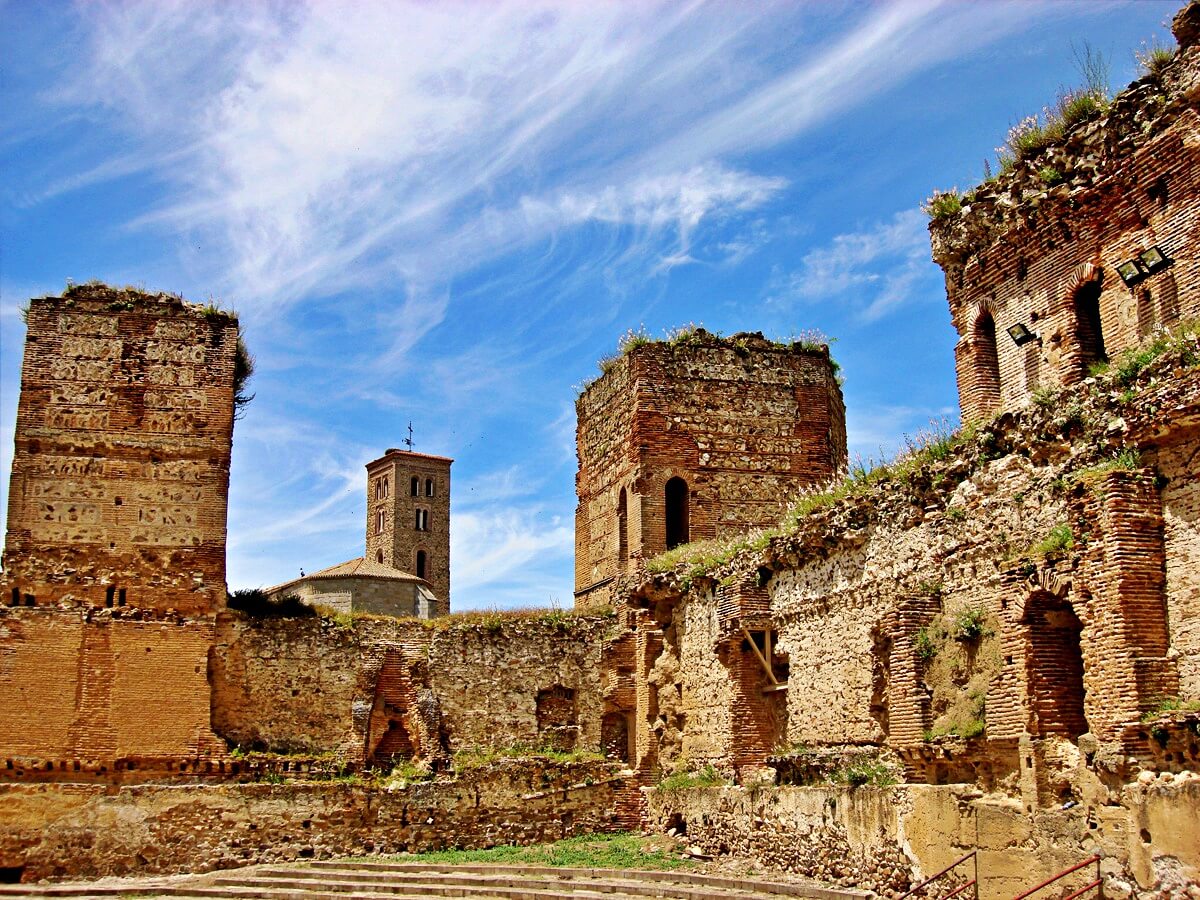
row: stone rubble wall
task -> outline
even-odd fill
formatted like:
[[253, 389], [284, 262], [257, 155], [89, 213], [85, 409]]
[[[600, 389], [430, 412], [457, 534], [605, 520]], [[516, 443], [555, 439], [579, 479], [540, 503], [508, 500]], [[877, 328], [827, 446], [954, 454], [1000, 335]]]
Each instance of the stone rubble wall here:
[[[607, 579], [634, 572], [640, 562], [667, 549], [665, 486], [669, 479], [680, 477], [688, 484], [688, 538], [694, 542], [774, 523], [793, 495], [842, 471], [846, 463], [845, 412], [840, 387], [827, 348], [777, 344], [757, 334], [739, 334], [725, 339], [699, 329], [678, 340], [649, 342], [628, 349], [579, 397], [577, 436], [579, 467], [577, 475], [576, 592], [580, 609], [607, 605], [611, 598]], [[626, 490], [626, 557], [620, 554], [619, 495]]]
[[576, 835], [616, 830], [615, 807], [619, 784], [610, 765], [600, 762], [555, 765], [533, 760], [514, 760], [445, 780], [389, 788], [337, 781], [280, 784], [154, 785], [111, 789], [103, 785], [0, 785], [0, 867], [21, 867], [24, 882], [46, 878], [195, 873], [244, 865], [380, 853], [538, 843]]
[[[1008, 899], [1094, 853], [1101, 853], [1105, 897], [1193, 897], [1200, 852], [1195, 843], [1195, 822], [1200, 820], [1200, 777], [1164, 775], [1125, 788], [1120, 804], [1086, 811], [1082, 806], [1026, 811], [1018, 800], [982, 793], [973, 785], [906, 785], [891, 787], [727, 787], [648, 791], [648, 817], [652, 830], [680, 829], [688, 843], [711, 855], [733, 853], [830, 883], [873, 890], [886, 897], [897, 897], [922, 873], [934, 873], [977, 849], [982, 900]], [[1063, 883], [1075, 890], [1095, 876], [1094, 866]], [[960, 870], [962, 881], [975, 875], [970, 862]]]
[[[558, 686], [575, 692], [577, 749], [598, 751], [602, 700], [600, 654], [611, 617], [537, 616], [497, 619], [495, 623], [451, 625], [440, 629], [422, 621], [356, 617], [351, 626], [316, 617], [254, 619], [228, 611], [219, 618], [212, 660], [213, 722], [215, 730], [231, 744], [283, 752], [339, 752], [352, 764], [362, 764], [380, 736], [367, 734], [382, 666], [389, 652], [407, 669], [416, 668], [420, 688], [429, 692], [444, 731], [443, 753], [478, 747], [543, 746], [537, 719], [537, 693]], [[440, 748], [425, 748], [436, 757]]]
[[[1155, 331], [1200, 316], [1200, 48], [1180, 36], [1180, 53], [1162, 72], [1139, 79], [1117, 97], [1099, 118], [1075, 126], [1062, 141], [962, 196], [962, 211], [934, 218], [930, 225], [934, 260], [943, 268], [953, 323], [960, 337], [955, 353], [961, 409], [965, 420], [981, 419], [1000, 410], [1015, 408], [1040, 389], [1081, 381], [1098, 357], [1090, 322], [1075, 304], [1080, 291], [1097, 290], [1104, 349], [1109, 357], [1137, 345]], [[1116, 268], [1156, 245], [1171, 263], [1128, 287]], [[1016, 347], [1004, 330], [1017, 323], [1025, 325], [1039, 339]], [[1175, 21], [1181, 34], [1200, 17], [1193, 3]], [[995, 324], [991, 335], [978, 324], [985, 319]]]
[[192, 615], [212, 612], [224, 606], [226, 517], [239, 327], [233, 315], [187, 304], [178, 297], [87, 285], [69, 289], [62, 297], [37, 298], [29, 302], [0, 598], [6, 606], [53, 605], [63, 601], [101, 608], [125, 606], [152, 607]]

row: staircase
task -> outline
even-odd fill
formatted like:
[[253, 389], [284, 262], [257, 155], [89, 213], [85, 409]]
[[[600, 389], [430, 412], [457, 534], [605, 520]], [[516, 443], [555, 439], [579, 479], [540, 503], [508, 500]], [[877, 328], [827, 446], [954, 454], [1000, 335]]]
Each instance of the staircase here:
[[188, 881], [157, 879], [107, 881], [101, 884], [0, 885], [0, 897], [133, 898], [262, 898], [266, 900], [313, 900], [318, 897], [339, 900], [415, 900], [419, 898], [468, 898], [472, 900], [609, 900], [648, 897], [676, 900], [778, 900], [782, 898], [810, 898], [814, 900], [867, 900], [867, 892], [829, 888], [813, 883], [779, 883], [682, 872], [556, 868], [492, 865], [450, 865], [380, 862], [318, 861], [307, 865], [254, 867], [199, 876]]

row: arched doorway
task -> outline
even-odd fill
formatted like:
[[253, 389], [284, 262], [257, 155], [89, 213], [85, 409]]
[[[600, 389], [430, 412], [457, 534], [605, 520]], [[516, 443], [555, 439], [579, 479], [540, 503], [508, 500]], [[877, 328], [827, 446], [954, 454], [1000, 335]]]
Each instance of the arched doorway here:
[[1074, 310], [1076, 318], [1076, 334], [1080, 350], [1081, 376], [1086, 377], [1089, 373], [1089, 368], [1096, 363], [1107, 362], [1108, 358], [1106, 353], [1100, 309], [1101, 283], [1099, 279], [1094, 279], [1083, 284], [1076, 290], [1074, 298]]
[[1082, 625], [1070, 603], [1045, 591], [1038, 591], [1029, 598], [1024, 619], [1028, 634], [1026, 667], [1030, 714], [1030, 732], [1038, 736], [1059, 735], [1074, 739], [1089, 730], [1085, 715], [1084, 669], [1081, 648]]
[[979, 409], [989, 413], [999, 408], [1001, 401], [1001, 386], [995, 323], [992, 314], [984, 309], [979, 315], [975, 323], [973, 337], [973, 354], [976, 395]]
[[689, 542], [689, 494], [687, 482], [677, 476], [667, 480], [665, 487], [665, 528], [666, 548], [669, 549]]

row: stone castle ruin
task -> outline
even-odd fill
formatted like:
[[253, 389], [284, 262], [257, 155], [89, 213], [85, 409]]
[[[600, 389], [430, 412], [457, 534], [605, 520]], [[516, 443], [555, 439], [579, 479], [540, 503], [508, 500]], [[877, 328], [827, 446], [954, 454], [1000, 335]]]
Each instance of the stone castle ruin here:
[[758, 334], [739, 334], [725, 340], [698, 329], [684, 331], [669, 341], [630, 341], [601, 377], [588, 386], [577, 402], [577, 427], [576, 604], [581, 610], [611, 603], [613, 578], [637, 572], [643, 562], [679, 545], [774, 524], [785, 509], [787, 499], [844, 471], [846, 463], [845, 413], [841, 392], [827, 347], [814, 343], [775, 344]]
[[[0, 626], [0, 872], [12, 879], [207, 870], [284, 859], [518, 843], [639, 827], [684, 834], [696, 853], [734, 856], [893, 897], [973, 851], [984, 898], [1012, 897], [1084, 859], [1101, 884], [1108, 897], [1195, 897], [1200, 870], [1200, 414], [1200, 213], [1200, 3], [1175, 17], [1179, 52], [1100, 111], [982, 187], [936, 206], [930, 232], [960, 339], [955, 355], [965, 425], [886, 465], [846, 477], [843, 402], [826, 348], [689, 332], [669, 342], [632, 342], [578, 401], [577, 612], [412, 617], [319, 614], [303, 604], [253, 611], [224, 608], [224, 490], [238, 359], [235, 321], [171, 298], [87, 288], [32, 303], [23, 380]], [[392, 451], [368, 466], [367, 564], [418, 574], [448, 601], [449, 461]], [[179, 383], [157, 387], [164, 353]]]

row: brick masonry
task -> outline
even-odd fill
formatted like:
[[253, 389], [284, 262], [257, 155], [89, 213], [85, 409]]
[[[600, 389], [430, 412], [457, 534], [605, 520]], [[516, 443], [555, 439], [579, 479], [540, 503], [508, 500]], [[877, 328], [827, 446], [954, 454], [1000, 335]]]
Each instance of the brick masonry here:
[[[450, 612], [450, 470], [453, 459], [401, 450], [388, 450], [384, 456], [367, 464], [367, 511], [366, 542], [367, 558], [424, 578], [429, 582], [439, 602], [439, 608], [433, 615]], [[424, 559], [425, 572], [420, 572], [419, 554]]]
[[[699, 329], [670, 341], [644, 343], [627, 349], [583, 393], [577, 403], [576, 603], [583, 609], [610, 603], [612, 578], [637, 571], [640, 562], [668, 549], [670, 521], [679, 520], [687, 541], [703, 540], [775, 523], [790, 498], [803, 488], [824, 482], [846, 467], [845, 405], [827, 348], [776, 344], [755, 333], [721, 338]], [[672, 478], [682, 491], [669, 514], [667, 492]]]
[[[1157, 330], [1200, 315], [1200, 46], [1182, 44], [1178, 58], [1160, 74], [1144, 76], [1116, 98], [1102, 118], [1075, 126], [1062, 141], [966, 195], [962, 211], [930, 222], [934, 258], [943, 268], [953, 323], [960, 337], [955, 352], [960, 401], [964, 420], [977, 420], [1025, 402], [1035, 391], [1080, 382], [1094, 363], [1136, 346]], [[1166, 254], [1167, 265], [1142, 272], [1134, 285], [1127, 285], [1116, 269], [1154, 246]], [[1020, 323], [1038, 337], [1018, 347], [1005, 331]], [[1051, 184], [1041, 175], [1049, 170], [1060, 181]]]

